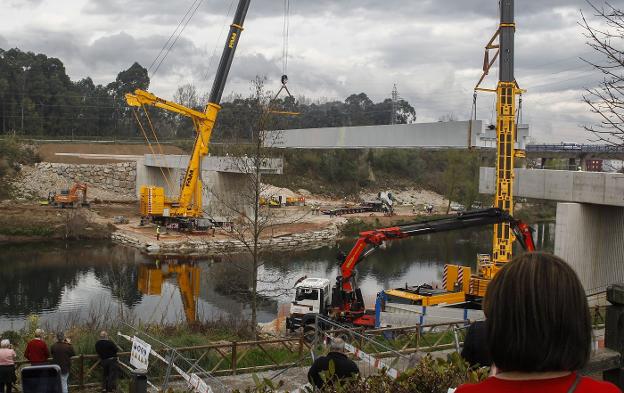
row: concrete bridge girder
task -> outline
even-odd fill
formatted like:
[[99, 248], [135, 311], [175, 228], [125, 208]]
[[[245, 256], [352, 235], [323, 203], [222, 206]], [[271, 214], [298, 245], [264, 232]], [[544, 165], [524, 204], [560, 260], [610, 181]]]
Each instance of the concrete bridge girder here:
[[[555, 253], [571, 265], [577, 273], [589, 295], [605, 289], [607, 285], [624, 281], [624, 270], [622, 266], [624, 259], [624, 186], [624, 174], [592, 172], [530, 169], [515, 169], [514, 194], [519, 197], [558, 201], [556, 214]], [[487, 194], [494, 194], [495, 178], [494, 168], [480, 168], [479, 192]]]
[[[521, 197], [568, 202], [585, 203], [624, 207], [624, 174], [616, 173], [573, 171], [530, 169], [515, 169], [514, 196]], [[493, 194], [495, 190], [495, 168], [480, 167], [479, 192], [485, 194]]]
[[[277, 148], [326, 149], [357, 149], [380, 148], [402, 148], [435, 149], [453, 148], [462, 149], [471, 147], [482, 148], [496, 148], [496, 135], [495, 130], [484, 129], [482, 120], [464, 121], [386, 125], [297, 129], [273, 131], [268, 132], [268, 137], [264, 146]], [[528, 125], [519, 125], [518, 149], [524, 149], [529, 136]]]

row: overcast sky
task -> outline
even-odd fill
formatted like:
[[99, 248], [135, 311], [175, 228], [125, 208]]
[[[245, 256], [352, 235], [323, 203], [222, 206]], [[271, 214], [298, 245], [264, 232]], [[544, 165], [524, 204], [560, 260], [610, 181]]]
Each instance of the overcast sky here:
[[[316, 100], [336, 99], [342, 101], [348, 94], [366, 92], [375, 102], [389, 97], [395, 82], [400, 94], [416, 108], [419, 122], [432, 121], [451, 113], [458, 119], [469, 119], [473, 88], [481, 73], [484, 46], [496, 29], [498, 17], [498, 0], [291, 0], [288, 70], [290, 92]], [[199, 3], [197, 11], [171, 52], [153, 77], [150, 91], [169, 99], [180, 84], [193, 83], [203, 92], [209, 89], [236, 2], [229, 0], [87, 0], [1, 0], [0, 48], [16, 47], [60, 58], [74, 81], [90, 75], [96, 83], [106, 84], [115, 79], [117, 73], [136, 61], [148, 68], [190, 6]], [[587, 142], [591, 137], [581, 126], [596, 120], [581, 101], [584, 87], [594, 87], [601, 77], [578, 57], [594, 58], [578, 25], [581, 9], [592, 15], [585, 0], [517, 0], [516, 77], [522, 88], [529, 89], [523, 100], [523, 121], [531, 124], [533, 138], [539, 142]], [[249, 81], [256, 75], [267, 75], [272, 89], [277, 89], [282, 69], [282, 49], [284, 0], [253, 0], [225, 93], [249, 94]], [[495, 114], [492, 94], [482, 93], [478, 99], [478, 117], [489, 123]], [[493, 71], [486, 85], [496, 84], [497, 71]]]

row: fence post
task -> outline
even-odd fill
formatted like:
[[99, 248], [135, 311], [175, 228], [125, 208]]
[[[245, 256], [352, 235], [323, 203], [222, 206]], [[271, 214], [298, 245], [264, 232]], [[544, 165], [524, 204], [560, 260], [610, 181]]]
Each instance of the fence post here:
[[84, 387], [85, 382], [84, 379], [84, 355], [82, 354], [80, 354], [79, 359], [80, 359], [79, 370], [79, 383], [80, 389], [83, 389]]
[[[620, 353], [624, 357], [624, 332], [621, 328], [624, 323], [624, 284], [616, 284], [608, 287], [607, 292], [607, 300], [611, 303], [607, 308], [605, 322], [605, 347]], [[624, 370], [620, 363], [620, 368], [603, 372], [603, 379], [613, 383], [621, 389], [624, 389]]]
[[231, 353], [232, 359], [232, 375], [236, 375], [237, 363], [237, 343], [238, 342], [234, 341], [232, 343]]

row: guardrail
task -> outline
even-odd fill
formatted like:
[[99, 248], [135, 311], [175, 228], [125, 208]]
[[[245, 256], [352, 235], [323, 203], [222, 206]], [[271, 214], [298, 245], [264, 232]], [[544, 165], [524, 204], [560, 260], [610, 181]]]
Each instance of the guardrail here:
[[610, 145], [593, 145], [569, 143], [565, 143], [561, 144], [526, 145], [526, 152], [556, 152], [567, 153], [571, 152], [576, 153], [624, 153], [624, 146]]

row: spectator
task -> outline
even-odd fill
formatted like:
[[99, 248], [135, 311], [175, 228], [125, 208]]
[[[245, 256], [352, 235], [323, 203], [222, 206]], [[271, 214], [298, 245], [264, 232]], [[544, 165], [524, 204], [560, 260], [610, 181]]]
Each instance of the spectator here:
[[40, 365], [45, 363], [49, 357], [49, 353], [47, 345], [43, 339], [42, 340], [44, 333], [42, 329], [35, 329], [35, 338], [29, 341], [26, 348], [24, 355], [26, 359], [30, 361], [32, 365]]
[[487, 316], [486, 339], [495, 371], [494, 375], [477, 384], [466, 384], [459, 387], [455, 393], [521, 392], [526, 393], [538, 392], [561, 393], [571, 392], [580, 393], [616, 393], [620, 390], [611, 384], [583, 377], [578, 373], [589, 361], [592, 334], [589, 310], [584, 290], [574, 271], [560, 258], [544, 253], [528, 253], [516, 258], [501, 269], [489, 285], [484, 302], [484, 311]]
[[[330, 345], [330, 352], [325, 356], [320, 357], [315, 360], [308, 372], [308, 380], [320, 389], [327, 383], [331, 385], [338, 381], [359, 376], [359, 370], [357, 365], [344, 354], [345, 348], [345, 344], [343, 340], [339, 338], [334, 338]], [[326, 375], [326, 380], [324, 381], [321, 375], [323, 372], [327, 372], [330, 368], [330, 363], [334, 363], [334, 375]]]
[[467, 331], [461, 356], [472, 366], [491, 366], [492, 362], [487, 348], [486, 323], [485, 321], [477, 321], [470, 325]]
[[50, 350], [52, 355], [53, 362], [59, 366], [61, 370], [61, 377], [63, 393], [68, 393], [68, 380], [71, 363], [71, 357], [75, 356], [75, 352], [70, 340], [65, 337], [64, 333], [60, 332], [57, 335], [57, 342], [53, 344]]
[[100, 358], [100, 362], [102, 365], [103, 370], [102, 391], [107, 392], [112, 392], [116, 390], [118, 375], [117, 352], [117, 346], [110, 340], [106, 331], [102, 331], [100, 334], [100, 339], [96, 342], [95, 347], [96, 352]]
[[0, 341], [0, 393], [12, 393], [12, 385], [16, 382], [15, 366], [16, 354], [7, 338]]

